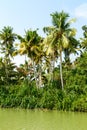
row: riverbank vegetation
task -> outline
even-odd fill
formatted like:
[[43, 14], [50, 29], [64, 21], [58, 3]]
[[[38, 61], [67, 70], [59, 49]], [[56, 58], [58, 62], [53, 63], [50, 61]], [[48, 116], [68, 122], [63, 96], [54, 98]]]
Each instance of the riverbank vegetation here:
[[[0, 52], [2, 55], [0, 58], [0, 107], [9, 108], [17, 107], [22, 108], [33, 109], [37, 108], [44, 109], [52, 109], [72, 111], [82, 111], [87, 112], [87, 27], [85, 24], [82, 28], [83, 37], [80, 37], [78, 40], [76, 37], [76, 29], [71, 27], [71, 25], [76, 19], [69, 19], [69, 15], [63, 11], [61, 12], [56, 12], [51, 14], [52, 22], [52, 26], [44, 27], [43, 30], [46, 36], [43, 37], [38, 34], [38, 29], [34, 30], [29, 29], [25, 31], [24, 37], [13, 32], [13, 28], [9, 26], [3, 28], [0, 32]], [[13, 63], [13, 58], [18, 55], [25, 56], [24, 64], [16, 65], [16, 63]], [[75, 55], [75, 60], [72, 60], [72, 55]]]

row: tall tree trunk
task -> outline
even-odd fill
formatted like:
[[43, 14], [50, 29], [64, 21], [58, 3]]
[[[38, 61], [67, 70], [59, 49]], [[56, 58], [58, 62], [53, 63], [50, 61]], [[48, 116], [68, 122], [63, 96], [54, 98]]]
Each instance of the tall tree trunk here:
[[38, 68], [39, 66], [38, 75], [38, 87], [41, 88], [42, 84], [42, 65], [40, 61], [39, 62]]
[[51, 81], [53, 82], [53, 71], [55, 67], [55, 58], [53, 53], [53, 57], [50, 57], [50, 64], [49, 68], [50, 80]]
[[39, 71], [38, 83], [39, 86], [37, 87], [41, 88], [42, 84], [42, 82], [41, 71]]
[[6, 57], [5, 60], [5, 68], [6, 80], [7, 86], [9, 84], [8, 79], [8, 65], [9, 63], [7, 55], [4, 57]]
[[34, 60], [32, 60], [33, 62], [33, 69], [34, 75], [34, 79], [36, 82], [36, 87], [38, 87], [37, 79], [37, 75], [35, 65], [36, 67]]
[[53, 81], [53, 77], [52, 73], [53, 69], [52, 65], [52, 61], [50, 61], [49, 71], [50, 77], [50, 81]]
[[60, 75], [61, 81], [62, 91], [64, 89], [63, 80], [62, 67], [62, 51], [60, 51]]

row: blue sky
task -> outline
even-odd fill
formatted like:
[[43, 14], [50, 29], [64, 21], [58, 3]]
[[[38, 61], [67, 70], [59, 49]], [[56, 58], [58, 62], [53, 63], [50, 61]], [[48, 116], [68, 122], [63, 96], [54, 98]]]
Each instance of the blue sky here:
[[[60, 11], [64, 10], [65, 12], [69, 13], [70, 17], [72, 18], [76, 18], [77, 20], [75, 24], [73, 24], [73, 28], [74, 26], [77, 30], [77, 37], [81, 37], [82, 35], [82, 31], [81, 29], [82, 25], [86, 25], [87, 23], [87, 0], [0, 0], [0, 31], [3, 27], [8, 25], [13, 27], [15, 33], [20, 33], [18, 34], [24, 35], [24, 30], [31, 29], [29, 28], [34, 29], [39, 28], [39, 34], [42, 35], [43, 35], [43, 31], [42, 30], [44, 26], [48, 26], [51, 25], [51, 18], [50, 14], [56, 11], [60, 12]], [[15, 60], [18, 61], [18, 59]]]

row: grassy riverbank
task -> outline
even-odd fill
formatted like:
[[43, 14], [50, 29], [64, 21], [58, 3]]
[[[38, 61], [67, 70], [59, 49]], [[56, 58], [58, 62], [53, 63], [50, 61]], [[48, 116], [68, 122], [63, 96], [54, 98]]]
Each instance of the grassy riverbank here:
[[84, 89], [83, 89], [77, 85], [78, 86], [71, 87], [73, 86], [67, 87], [66, 85], [66, 88], [63, 92], [62, 90], [55, 87], [51, 84], [48, 85], [43, 88], [39, 89], [36, 88], [34, 83], [27, 83], [25, 82], [20, 85], [8, 86], [1, 86], [0, 89], [0, 107], [7, 108], [18, 108], [33, 109], [37, 108], [46, 109], [55, 109], [59, 110], [74, 111], [81, 111], [86, 112], [87, 110], [87, 86], [84, 86]]

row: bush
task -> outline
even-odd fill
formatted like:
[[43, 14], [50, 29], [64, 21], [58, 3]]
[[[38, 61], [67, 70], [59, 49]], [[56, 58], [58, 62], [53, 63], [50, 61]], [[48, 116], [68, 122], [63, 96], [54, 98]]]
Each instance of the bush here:
[[82, 95], [82, 96], [75, 101], [73, 102], [72, 107], [73, 112], [74, 111], [78, 111], [87, 112], [87, 97], [86, 97]]

